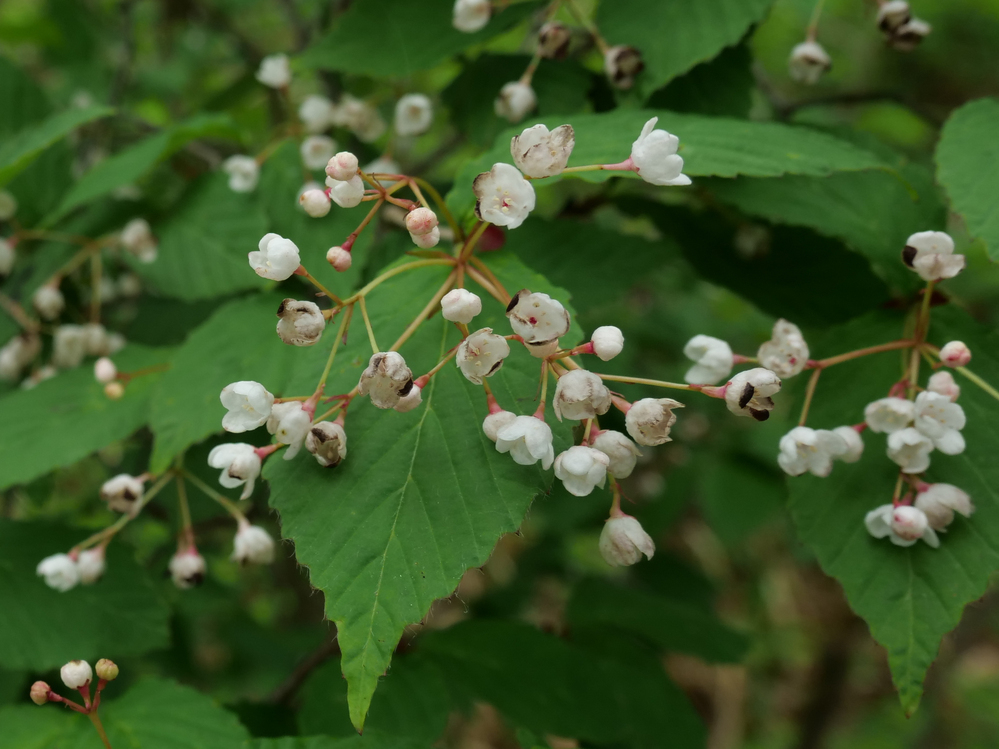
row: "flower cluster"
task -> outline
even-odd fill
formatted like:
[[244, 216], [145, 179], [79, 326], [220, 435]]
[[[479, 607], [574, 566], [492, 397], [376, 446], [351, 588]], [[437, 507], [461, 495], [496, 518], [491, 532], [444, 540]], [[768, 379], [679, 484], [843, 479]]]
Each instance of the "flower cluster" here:
[[[40, 706], [50, 702], [60, 704], [74, 711], [88, 716], [106, 746], [109, 746], [106, 734], [98, 714], [104, 690], [110, 681], [115, 680], [119, 674], [119, 667], [112, 660], [101, 658], [92, 668], [88, 662], [83, 660], [72, 660], [63, 665], [60, 670], [60, 678], [68, 689], [78, 692], [84, 701], [82, 705], [73, 700], [65, 698], [53, 691], [49, 684], [43, 681], [34, 681], [29, 690], [29, 697], [34, 704]], [[98, 679], [91, 699], [91, 685], [95, 675]]]

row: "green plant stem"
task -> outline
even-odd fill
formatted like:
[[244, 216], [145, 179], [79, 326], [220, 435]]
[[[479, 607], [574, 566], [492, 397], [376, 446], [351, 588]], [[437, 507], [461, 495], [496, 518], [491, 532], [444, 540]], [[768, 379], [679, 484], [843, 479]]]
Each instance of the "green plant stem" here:
[[808, 382], [806, 390], [805, 398], [798, 424], [800, 426], [805, 426], [811, 403], [816, 389], [818, 380], [823, 370], [821, 367], [814, 369]]
[[900, 340], [856, 350], [832, 357], [820, 360], [814, 363], [813, 368], [825, 368], [868, 355], [888, 351], [910, 348], [916, 345], [913, 340]]
[[425, 306], [393, 344], [389, 349], [396, 352], [412, 335], [418, 328], [433, 312], [439, 304], [444, 295], [450, 290], [454, 283], [457, 274], [454, 270], [431, 298]]
[[421, 267], [440, 265], [454, 265], [456, 261], [452, 258], [430, 258], [407, 263], [388, 270], [378, 276], [353, 295], [342, 302], [342, 307], [356, 302], [367, 295], [375, 288], [382, 283], [398, 274]]
[[307, 271], [302, 275], [311, 283], [332, 301], [336, 306], [341, 306], [343, 303], [339, 297], [327, 288], [310, 273]]
[[77, 552], [91, 547], [115, 535], [136, 516], [138, 515], [142, 508], [158, 494], [174, 476], [173, 472], [167, 472], [148, 490], [138, 502], [133, 515], [123, 514], [115, 523], [96, 533], [74, 546], [72, 550]]
[[366, 328], [373, 354], [379, 353], [381, 349], [378, 346], [370, 320], [367, 311], [364, 297], [361, 297], [358, 302], [363, 320]]
[[650, 379], [625, 376], [611, 375], [596, 373], [598, 377], [604, 380], [646, 385], [697, 392], [701, 391], [701, 386]]
[[238, 521], [245, 522], [246, 518], [244, 514], [239, 508], [237, 504], [208, 485], [188, 470], [184, 469], [182, 474], [194, 485], [205, 494], [218, 503]]
[[96, 711], [92, 711], [87, 714], [90, 720], [102, 741], [106, 749], [112, 749], [111, 745], [101, 721]]
[[317, 386], [317, 390], [321, 388], [325, 385], [331, 370], [337, 351], [342, 339], [349, 327], [350, 321], [352, 317], [354, 306], [350, 305], [343, 311], [340, 324], [337, 331], [335, 340], [325, 366], [324, 370]]

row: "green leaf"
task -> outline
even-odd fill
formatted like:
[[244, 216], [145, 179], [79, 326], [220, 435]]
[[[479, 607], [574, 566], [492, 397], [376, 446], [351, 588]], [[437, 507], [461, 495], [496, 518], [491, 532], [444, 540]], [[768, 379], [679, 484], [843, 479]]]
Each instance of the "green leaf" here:
[[[0, 488], [28, 482], [56, 468], [69, 465], [117, 440], [125, 438], [148, 422], [150, 397], [161, 375], [156, 373], [140, 376], [128, 384], [124, 397], [119, 400], [110, 400], [104, 395], [103, 386], [95, 381], [91, 365], [86, 364], [74, 370], [65, 371], [31, 389], [12, 392], [0, 400], [0, 408], [8, 424], [0, 436], [0, 451], [5, 457], [0, 463]], [[126, 372], [165, 363], [169, 356], [169, 351], [130, 345], [114, 356], [118, 370]]]
[[41, 89], [18, 67], [6, 57], [0, 57], [0, 135], [8, 137], [23, 129], [29, 124], [42, 119], [49, 113], [49, 105]]
[[[74, 716], [67, 711], [51, 709], [40, 710], [36, 705], [11, 705], [0, 708], [0, 725], [4, 726], [0, 734], [0, 749], [52, 749], [64, 747], [67, 735], [74, 730]], [[75, 716], [81, 721], [86, 719], [81, 716]]]
[[937, 176], [949, 196], [953, 209], [963, 217], [971, 234], [984, 240], [990, 256], [994, 260], [999, 260], [999, 215], [994, 198], [999, 189], [999, 147], [995, 135], [999, 126], [999, 99], [989, 98], [968, 103], [951, 114], [943, 128], [936, 152]]
[[[907, 549], [870, 537], [863, 524], [865, 512], [891, 501], [898, 469], [885, 455], [885, 435], [864, 433], [865, 452], [861, 462], [851, 465], [837, 464], [829, 478], [801, 477], [789, 479], [792, 516], [803, 541], [813, 550], [823, 569], [840, 581], [851, 607], [869, 623], [873, 637], [886, 648], [894, 683], [907, 714], [919, 704], [925, 672], [936, 656], [942, 636], [957, 625], [965, 605], [983, 595], [990, 575], [999, 565], [999, 466], [994, 457], [999, 449], [999, 432], [996, 428], [999, 401], [956, 373], [962, 391], [959, 401], [967, 414], [966, 451], [956, 457], [934, 452], [925, 481], [951, 483], [970, 493], [977, 510], [970, 519], [958, 518], [941, 537], [941, 547], [934, 549], [921, 542]], [[864, 405], [884, 395], [899, 376], [900, 354], [885, 353], [838, 365], [822, 373], [809, 417], [809, 426], [825, 428], [862, 421]], [[958, 309], [940, 307], [934, 310], [929, 340], [938, 345], [953, 339], [965, 340], [975, 353], [972, 370], [994, 385], [999, 384], [999, 361], [994, 354], [998, 337], [993, 333], [986, 335]], [[824, 356], [898, 338], [905, 322], [901, 316], [870, 316], [831, 331], [813, 351], [813, 355]]]
[[431, 744], [392, 734], [383, 734], [377, 731], [366, 730], [362, 736], [356, 734], [348, 738], [336, 738], [328, 736], [294, 737], [255, 739], [246, 744], [246, 749], [431, 749]]
[[5, 603], [0, 609], [0, 664], [11, 669], [45, 670], [58, 667], [72, 659], [118, 658], [136, 655], [164, 647], [169, 643], [168, 620], [170, 611], [145, 572], [120, 543], [108, 547], [107, 572], [98, 583], [61, 592], [48, 588], [35, 571], [37, 564], [49, 554], [64, 552], [87, 536], [88, 531], [43, 523], [0, 521], [0, 597]]
[[221, 430], [221, 419], [225, 412], [218, 399], [223, 387], [236, 380], [257, 380], [273, 392], [280, 394], [300, 350], [283, 343], [275, 333], [276, 311], [284, 296], [276, 294], [262, 294], [230, 302], [222, 307], [194, 332], [173, 356], [170, 370], [163, 375], [151, 407], [150, 426], [156, 438], [149, 469], [156, 474], [168, 467], [175, 456], [191, 445]]
[[303, 53], [301, 60], [307, 65], [326, 70], [364, 75], [402, 78], [433, 67], [459, 52], [508, 30], [523, 19], [537, 7], [537, 2], [521, 3], [496, 13], [484, 29], [469, 35], [459, 31], [452, 26], [453, 1], [449, 0], [422, 0], [418, 3], [401, 0], [382, 0], [377, 3], [366, 2], [351, 5], [328, 34]]
[[630, 45], [641, 51], [646, 67], [635, 83], [640, 91], [646, 95], [697, 64], [711, 59], [726, 47], [736, 44], [751, 26], [765, 17], [774, 0], [678, 0], [650, 3], [643, 0], [617, 0], [600, 4], [595, 19], [601, 33], [610, 45]]
[[81, 109], [71, 109], [52, 116], [37, 125], [31, 125], [8, 139], [0, 148], [0, 187], [7, 184], [15, 176], [26, 168], [39, 154], [79, 126], [113, 114], [115, 110], [105, 106], [96, 105]]
[[652, 94], [645, 105], [651, 109], [666, 109], [677, 112], [746, 118], [752, 104], [752, 94], [755, 84], [752, 72], [753, 55], [746, 42], [722, 51], [715, 59], [700, 64]]
[[160, 294], [188, 301], [209, 298], [267, 286], [270, 282], [256, 275], [247, 263], [247, 253], [256, 249], [260, 238], [267, 232], [267, 222], [254, 194], [236, 193], [228, 188], [226, 174], [216, 173], [202, 178], [187, 194], [182, 204], [164, 224], [153, 227], [160, 240], [157, 260], [149, 264], [132, 262], [134, 271], [150, 282]]
[[[500, 534], [517, 530], [534, 496], [548, 488], [552, 479], [536, 466], [524, 467], [497, 452], [480, 427], [486, 412], [484, 395], [449, 364], [423, 390], [423, 405], [407, 414], [376, 410], [366, 399], [358, 399], [350, 409], [346, 427], [350, 443], [349, 458], [334, 470], [320, 468], [307, 454], [293, 461], [268, 459], [263, 474], [271, 483], [270, 504], [281, 513], [283, 535], [294, 540], [298, 561], [310, 569], [311, 583], [326, 594], [327, 616], [337, 624], [352, 723], [360, 730], [379, 678], [385, 672], [406, 624], [421, 620], [434, 600], [451, 594], [466, 569], [484, 564]], [[391, 321], [371, 320], [378, 338], [386, 348], [408, 324], [448, 273], [438, 266], [401, 274], [376, 288], [367, 299], [370, 310], [393, 309]], [[513, 411], [533, 411], [532, 397], [538, 386], [539, 364], [524, 351], [514, 350], [502, 369], [489, 381], [501, 405]], [[428, 371], [459, 339], [453, 326], [436, 317], [421, 329], [402, 350], [415, 374]], [[327, 392], [347, 392], [354, 386], [370, 355], [359, 319], [329, 381]], [[505, 253], [489, 263], [508, 289], [527, 287], [566, 297]], [[485, 298], [484, 311], [475, 324], [506, 330], [502, 306]], [[323, 363], [315, 361], [315, 369], [298, 368], [312, 389]]]
[[577, 586], [570, 601], [567, 616], [573, 624], [583, 626], [606, 625], [636, 634], [663, 650], [687, 653], [698, 656], [710, 662], [735, 662], [741, 660], [747, 648], [746, 636], [732, 630], [701, 608], [635, 589], [622, 587], [600, 579], [587, 579]]

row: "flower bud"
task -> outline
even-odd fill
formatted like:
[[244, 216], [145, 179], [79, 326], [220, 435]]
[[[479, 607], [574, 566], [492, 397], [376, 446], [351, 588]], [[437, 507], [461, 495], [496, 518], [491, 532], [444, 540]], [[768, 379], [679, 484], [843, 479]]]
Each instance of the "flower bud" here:
[[297, 301], [286, 297], [281, 303], [277, 312], [278, 321], [276, 331], [281, 340], [287, 344], [298, 346], [311, 346], [319, 341], [325, 329], [326, 323], [325, 317], [319, 307], [314, 302], [306, 301]]
[[556, 457], [554, 463], [554, 471], [556, 478], [560, 479], [568, 492], [576, 496], [588, 496], [596, 486], [603, 487], [605, 483], [609, 457], [601, 451], [585, 446], [575, 445]]
[[326, 166], [325, 170], [328, 177], [334, 180], [341, 181], [346, 181], [351, 179], [358, 174], [359, 163], [357, 158], [353, 153], [344, 151], [336, 154], [330, 159]]
[[941, 348], [940, 355], [941, 362], [945, 365], [951, 367], [960, 367], [965, 366], [971, 361], [972, 357], [970, 349], [961, 341], [951, 341]]
[[156, 260], [158, 253], [158, 244], [152, 233], [150, 225], [145, 219], [135, 218], [128, 222], [122, 230], [120, 236], [121, 243], [125, 249], [143, 263], [151, 263]]
[[37, 681], [32, 684], [29, 693], [31, 701], [37, 705], [42, 705], [49, 701], [48, 694], [51, 690], [51, 688], [45, 681]]
[[438, 226], [438, 219], [435, 213], [431, 209], [424, 207], [418, 207], [408, 213], [405, 218], [406, 228], [413, 235], [423, 235], [428, 233], [433, 229]]
[[601, 326], [596, 329], [591, 336], [594, 352], [601, 360], [608, 361], [620, 354], [623, 349], [624, 341], [624, 337], [622, 331], [618, 328], [614, 326]]
[[76, 690], [87, 686], [92, 679], [93, 675], [91, 667], [86, 661], [80, 660], [72, 660], [61, 667], [60, 672], [61, 679], [68, 688]]
[[329, 198], [343, 208], [350, 208], [358, 206], [364, 197], [364, 183], [361, 177], [356, 174], [348, 180], [343, 181], [337, 180], [327, 177], [326, 183], [329, 190]]
[[299, 117], [308, 133], [319, 133], [329, 128], [333, 120], [335, 108], [333, 104], [328, 98], [318, 95], [309, 95], [301, 104], [298, 111]]
[[98, 546], [93, 548], [81, 551], [78, 556], [77, 565], [80, 581], [83, 585], [88, 585], [96, 583], [103, 575], [106, 568], [105, 551], [103, 546]]
[[343, 272], [349, 269], [352, 264], [352, 258], [351, 253], [339, 246], [335, 246], [330, 248], [327, 252], [326, 259], [336, 271]]
[[947, 396], [952, 402], [956, 402], [960, 396], [961, 388], [955, 381], [952, 375], [946, 369], [933, 374], [929, 379], [926, 390]]
[[805, 41], [795, 46], [792, 50], [788, 63], [790, 76], [794, 80], [809, 85], [817, 83], [824, 73], [830, 69], [832, 64], [831, 58], [821, 45], [814, 41]]
[[636, 48], [625, 45], [619, 45], [610, 48], [606, 51], [604, 59], [604, 71], [608, 78], [615, 87], [624, 90], [632, 88], [636, 77], [645, 67], [641, 53]]
[[648, 446], [655, 446], [671, 441], [670, 431], [677, 418], [672, 409], [683, 407], [685, 405], [671, 398], [656, 399], [652, 398], [644, 398], [633, 403], [627, 412], [625, 420], [627, 431], [638, 444]]
[[107, 357], [101, 357], [95, 363], [94, 370], [95, 378], [99, 383], [106, 384], [115, 380], [117, 376], [117, 368], [111, 359]]
[[256, 74], [257, 80], [266, 86], [277, 89], [287, 87], [291, 79], [291, 71], [288, 57], [283, 54], [274, 54], [263, 58]]
[[57, 285], [53, 283], [44, 285], [38, 288], [32, 296], [32, 304], [40, 316], [46, 320], [52, 320], [56, 319], [65, 307], [65, 300]]
[[101, 658], [95, 665], [95, 672], [98, 678], [107, 681], [112, 681], [116, 679], [119, 674], [119, 668], [112, 660]]
[[422, 388], [414, 383], [409, 392], [404, 396], [393, 406], [393, 410], [402, 413], [416, 409], [422, 402]]
[[473, 33], [480, 30], [486, 26], [492, 14], [492, 3], [488, 0], [456, 0], [453, 9], [453, 15], [452, 22], [455, 29], [467, 33]]
[[259, 165], [253, 157], [245, 155], [232, 155], [222, 163], [222, 169], [229, 175], [228, 186], [233, 192], [242, 193], [253, 192], [259, 180]]
[[427, 131], [431, 127], [433, 116], [433, 111], [430, 99], [422, 94], [407, 94], [399, 99], [396, 105], [394, 116], [394, 123], [396, 131], [400, 136], [412, 136], [419, 135]]
[[543, 58], [560, 60], [566, 57], [571, 39], [571, 30], [565, 24], [555, 21], [550, 21], [543, 25], [538, 34], [538, 53]]
[[178, 550], [169, 562], [169, 570], [174, 584], [181, 589], [188, 589], [200, 585], [204, 580], [206, 569], [205, 559], [192, 547], [183, 551]]
[[242, 565], [250, 563], [259, 564], [269, 564], [273, 562], [275, 546], [273, 539], [263, 528], [253, 525], [244, 520], [240, 522], [234, 541], [234, 548], [232, 559]]
[[513, 412], [502, 410], [487, 415], [483, 422], [483, 430], [485, 434], [491, 441], [496, 442], [499, 430], [513, 422], [518, 417]]
[[622, 479], [630, 476], [636, 466], [637, 458], [642, 454], [636, 445], [622, 433], [610, 430], [606, 430], [599, 433], [591, 444], [593, 448], [607, 455], [609, 459], [608, 472], [618, 479]]
[[513, 81], [505, 84], [501, 89], [499, 94], [494, 103], [494, 108], [496, 115], [504, 118], [511, 122], [520, 122], [529, 112], [535, 108], [537, 101], [535, 93], [529, 84], [518, 81]]
[[304, 210], [310, 217], [317, 218], [321, 218], [327, 215], [330, 211], [332, 203], [323, 189], [311, 189], [303, 192], [299, 199], [300, 204]]
[[622, 513], [620, 516], [612, 517], [606, 520], [600, 536], [599, 549], [605, 561], [612, 566], [628, 566], [638, 563], [643, 554], [651, 560], [655, 552], [655, 544], [651, 537], [646, 533], [637, 519]]
[[370, 359], [368, 367], [363, 371], [358, 384], [358, 392], [362, 395], [370, 395], [371, 401], [376, 407], [386, 409], [394, 407], [400, 399], [407, 395], [414, 384], [411, 370], [406, 364], [405, 359], [396, 351], [374, 353]]
[[117, 400], [122, 398], [125, 393], [125, 387], [121, 382], [116, 381], [105, 384], [104, 391], [106, 397], [111, 400]]
[[419, 247], [423, 249], [430, 249], [436, 246], [440, 240], [440, 231], [438, 227], [435, 227], [426, 234], [418, 235], [410, 234], [412, 241]]
[[335, 467], [346, 457], [347, 451], [346, 443], [348, 438], [342, 426], [336, 422], [325, 421], [314, 424], [305, 439], [305, 449], [315, 456], [318, 463], [324, 467]]
[[780, 391], [781, 380], [775, 373], [767, 369], [760, 367], [737, 373], [725, 387], [725, 398], [728, 409], [738, 415], [749, 416], [759, 421], [766, 421], [774, 405], [771, 396]]
[[79, 583], [79, 571], [75, 562], [69, 555], [60, 553], [45, 558], [36, 566], [36, 574], [44, 578], [46, 585], [61, 592], [68, 591]]
[[442, 317], [447, 321], [467, 324], [482, 311], [482, 304], [479, 296], [465, 289], [452, 289], [441, 299]]
[[611, 405], [611, 393], [597, 374], [581, 369], [574, 369], [564, 374], [558, 379], [553, 399], [553, 408], [558, 419], [584, 420], [606, 413]]
[[311, 135], [304, 139], [300, 147], [300, 154], [304, 167], [309, 170], [324, 169], [335, 155], [337, 144], [333, 139], [325, 135]]

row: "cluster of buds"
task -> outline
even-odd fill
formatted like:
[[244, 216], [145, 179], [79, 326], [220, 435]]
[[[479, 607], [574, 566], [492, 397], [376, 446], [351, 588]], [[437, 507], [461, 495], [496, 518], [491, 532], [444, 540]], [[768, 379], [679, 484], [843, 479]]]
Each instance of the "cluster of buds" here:
[[[90, 664], [83, 660], [73, 660], [63, 665], [60, 670], [60, 677], [66, 687], [80, 694], [83, 701], [82, 705], [73, 700], [65, 698], [53, 691], [49, 684], [43, 681], [36, 681], [30, 686], [29, 697], [33, 703], [40, 706], [50, 702], [64, 705], [75, 712], [87, 715], [105, 746], [110, 746], [105, 730], [98, 715], [103, 691], [109, 682], [115, 680], [119, 674], [119, 668], [112, 660], [101, 658], [92, 669]], [[93, 695], [91, 695], [91, 684], [96, 674], [97, 682]]]

